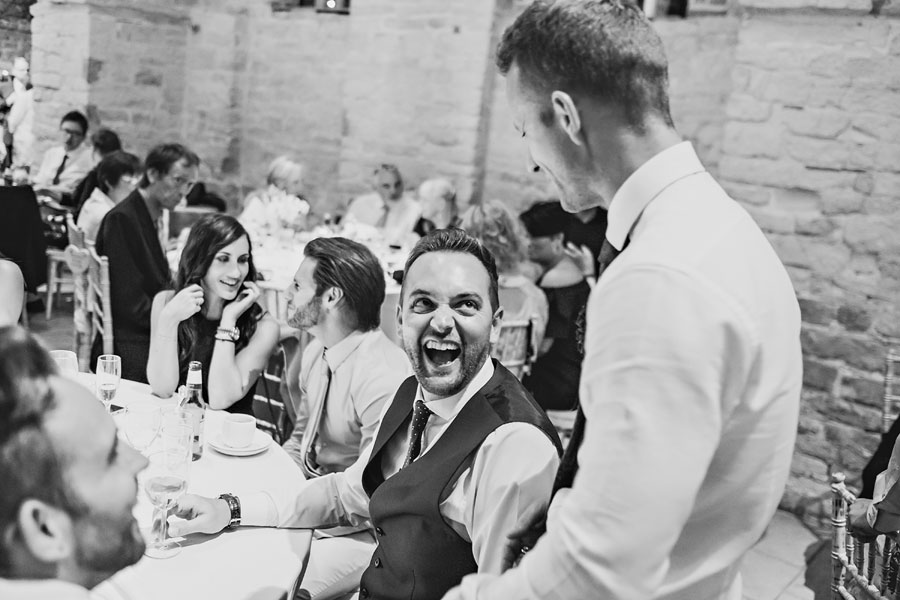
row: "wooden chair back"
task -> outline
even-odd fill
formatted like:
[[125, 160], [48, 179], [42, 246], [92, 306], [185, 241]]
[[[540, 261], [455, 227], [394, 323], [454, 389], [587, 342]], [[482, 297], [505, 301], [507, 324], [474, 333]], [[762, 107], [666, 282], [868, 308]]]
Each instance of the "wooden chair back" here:
[[849, 508], [856, 499], [846, 486], [844, 473], [834, 473], [832, 477], [832, 600], [890, 600], [895, 598], [900, 570], [900, 546], [898, 542], [899, 532], [879, 535], [874, 539], [861, 539], [850, 533], [847, 527]]
[[258, 428], [266, 432], [279, 444], [283, 444], [290, 435], [292, 428], [292, 420], [287, 406], [290, 401], [283, 380], [289, 361], [288, 357], [290, 350], [286, 346], [291, 340], [280, 342], [270, 359], [264, 371], [260, 375], [256, 384], [253, 401], [253, 410]]
[[88, 248], [89, 258], [87, 300], [91, 326], [91, 332], [90, 339], [93, 340], [98, 334], [102, 336], [103, 354], [114, 354], [113, 322], [111, 306], [111, 297], [108, 258], [97, 253], [91, 244]]
[[533, 336], [533, 322], [529, 319], [502, 323], [497, 343], [492, 347], [491, 354], [520, 380], [529, 373], [536, 356], [536, 351]]
[[78, 359], [80, 371], [87, 372], [91, 370], [90, 359], [91, 346], [93, 339], [88, 297], [89, 284], [88, 279], [88, 273], [91, 259], [83, 229], [77, 226], [71, 213], [66, 216], [69, 243], [64, 252], [65, 261], [73, 276], [73, 290], [74, 310], [73, 319], [75, 350]]

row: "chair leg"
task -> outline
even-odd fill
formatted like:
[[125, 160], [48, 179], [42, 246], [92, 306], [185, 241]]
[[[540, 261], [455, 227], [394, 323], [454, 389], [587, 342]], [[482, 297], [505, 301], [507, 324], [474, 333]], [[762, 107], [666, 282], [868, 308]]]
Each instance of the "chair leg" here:
[[52, 313], [52, 307], [54, 295], [54, 286], [57, 285], [58, 269], [58, 264], [52, 257], [48, 261], [48, 273], [47, 282], [45, 315], [47, 320], [50, 320]]

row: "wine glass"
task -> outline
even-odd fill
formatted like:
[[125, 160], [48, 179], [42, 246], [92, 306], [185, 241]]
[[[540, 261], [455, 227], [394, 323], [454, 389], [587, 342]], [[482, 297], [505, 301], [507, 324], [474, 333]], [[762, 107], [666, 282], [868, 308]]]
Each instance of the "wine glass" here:
[[51, 357], [56, 363], [61, 375], [72, 379], [76, 378], [79, 370], [77, 357], [74, 352], [66, 350], [54, 350], [50, 351]]
[[168, 427], [163, 438], [163, 449], [148, 456], [149, 465], [143, 474], [144, 490], [154, 507], [151, 528], [152, 538], [145, 551], [145, 555], [152, 558], [164, 559], [177, 555], [182, 547], [177, 542], [168, 538], [168, 521], [169, 511], [186, 491], [190, 461], [190, 442], [192, 431], [189, 427], [179, 426], [183, 431], [177, 432], [173, 431], [174, 427]]
[[97, 361], [96, 374], [96, 379], [97, 393], [103, 403], [109, 411], [111, 405], [115, 398], [121, 377], [121, 358], [116, 355], [100, 355]]
[[145, 452], [156, 438], [160, 430], [161, 420], [161, 413], [159, 407], [154, 404], [145, 402], [137, 402], [129, 405], [124, 415], [124, 432], [130, 444], [141, 453]]

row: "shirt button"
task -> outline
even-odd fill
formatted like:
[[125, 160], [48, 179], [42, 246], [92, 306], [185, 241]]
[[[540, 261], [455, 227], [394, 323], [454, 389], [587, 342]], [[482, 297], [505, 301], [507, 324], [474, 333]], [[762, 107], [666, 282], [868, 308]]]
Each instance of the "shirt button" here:
[[367, 598], [369, 597], [369, 593], [367, 589], [367, 588], [364, 587], [360, 589], [360, 594], [361, 598]]
[[378, 527], [376, 527], [375, 532], [376, 530], [376, 534], [380, 536], [384, 536], [385, 534], [384, 530], [382, 528]]
[[381, 562], [380, 558], [376, 557], [374, 560], [374, 567], [379, 568], [381, 567]]

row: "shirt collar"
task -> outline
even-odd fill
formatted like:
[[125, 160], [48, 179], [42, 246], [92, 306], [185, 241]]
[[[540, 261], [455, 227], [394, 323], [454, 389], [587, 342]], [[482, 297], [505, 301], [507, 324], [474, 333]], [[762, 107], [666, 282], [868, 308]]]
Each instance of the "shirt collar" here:
[[486, 385], [493, 375], [494, 371], [493, 362], [489, 356], [484, 364], [475, 376], [463, 390], [449, 397], [439, 398], [428, 392], [419, 384], [415, 400], [423, 400], [434, 414], [446, 421], [451, 420], [480, 389]]
[[0, 597], [12, 600], [39, 600], [49, 598], [61, 600], [90, 600], [89, 590], [75, 584], [59, 580], [13, 580], [0, 578]]
[[609, 208], [606, 238], [618, 250], [622, 251], [626, 239], [647, 205], [667, 187], [676, 181], [686, 176], [704, 172], [705, 170], [689, 140], [674, 145], [658, 153], [632, 173], [615, 193]]
[[[370, 332], [354, 331], [332, 347], [325, 350], [324, 354], [325, 360], [332, 372], [335, 372], [346, 359], [358, 348], [365, 338]], [[375, 333], [379, 332], [376, 329]]]

